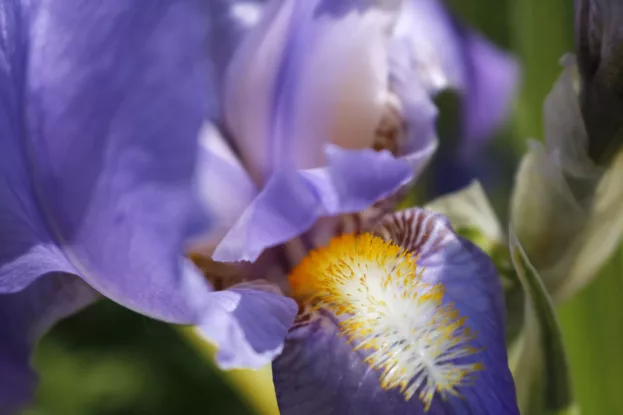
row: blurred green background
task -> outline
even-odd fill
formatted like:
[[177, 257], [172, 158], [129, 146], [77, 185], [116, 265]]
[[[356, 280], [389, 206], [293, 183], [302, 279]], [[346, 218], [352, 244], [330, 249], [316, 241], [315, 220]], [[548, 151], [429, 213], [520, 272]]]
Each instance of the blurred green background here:
[[[28, 411], [27, 415], [220, 414], [250, 414], [257, 397], [249, 397], [248, 389], [236, 388], [236, 382], [216, 370], [203, 350], [198, 349], [174, 328], [123, 309], [108, 301], [102, 302], [63, 322], [44, 338], [36, 354], [35, 363], [40, 373], [41, 381], [36, 404]], [[507, 201], [517, 160], [526, 147], [526, 138], [542, 138], [541, 104], [560, 71], [559, 60], [563, 53], [573, 51], [573, 2], [569, 0], [452, 0], [448, 3], [456, 13], [499, 45], [512, 51], [522, 63], [522, 86], [507, 127], [500, 132], [487, 150], [487, 158], [504, 161], [497, 181], [482, 177], [501, 217], [507, 218]], [[578, 295], [558, 310], [569, 354], [576, 399], [583, 414], [623, 414], [623, 400], [618, 396], [623, 385], [623, 314], [620, 310], [623, 291], [623, 249], [603, 269], [597, 279]], [[444, 146], [452, 145], [455, 116], [442, 115], [440, 127]], [[269, 386], [256, 386], [262, 395]], [[260, 382], [269, 382], [265, 375]]]
[[233, 387], [209, 361], [173, 327], [150, 319], [127, 310], [106, 299], [58, 325], [42, 340], [35, 357], [35, 363], [40, 373], [41, 382], [38, 393], [37, 405], [28, 411], [26, 415], [77, 415], [82, 414], [103, 415], [222, 414], [244, 415], [253, 413]]

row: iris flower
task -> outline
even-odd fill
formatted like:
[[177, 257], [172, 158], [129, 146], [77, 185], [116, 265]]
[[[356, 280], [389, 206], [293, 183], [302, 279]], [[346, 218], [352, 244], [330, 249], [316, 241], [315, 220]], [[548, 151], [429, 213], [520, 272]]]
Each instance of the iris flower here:
[[[445, 25], [454, 24], [437, 2], [420, 1], [380, 3], [325, 1], [215, 2], [212, 24], [213, 29], [229, 28], [229, 36], [211, 46], [216, 59], [214, 71], [220, 89], [219, 118], [204, 130], [202, 156], [209, 168], [203, 171], [203, 199], [217, 214], [221, 228], [194, 247], [195, 258], [215, 287], [228, 288], [263, 285], [265, 289], [294, 298], [300, 308], [294, 326], [289, 328], [285, 346], [275, 336], [273, 375], [281, 414], [404, 413], [517, 413], [513, 382], [507, 365], [503, 331], [504, 317], [502, 293], [496, 273], [486, 255], [457, 235], [443, 217], [418, 209], [392, 213], [403, 188], [421, 172], [436, 146], [434, 94], [450, 86], [462, 90], [474, 123], [495, 124], [475, 108], [492, 86], [467, 82], [463, 70], [464, 57], [502, 62], [502, 67], [479, 67], [494, 74], [509, 67], [509, 59], [469, 32], [456, 32]], [[200, 330], [212, 342], [224, 333], [204, 324]], [[272, 330], [254, 318], [254, 333]], [[223, 350], [218, 357], [222, 364], [235, 365]], [[214, 188], [226, 185], [227, 199]], [[439, 53], [438, 43], [446, 45], [448, 54]], [[473, 79], [485, 79], [480, 71]]]
[[[436, 2], [293, 1], [239, 2], [179, 0], [146, 5], [137, 0], [96, 5], [77, 0], [3, 1], [2, 6], [2, 129], [0, 176], [0, 410], [10, 413], [30, 397], [36, 381], [27, 361], [35, 341], [50, 325], [104, 295], [131, 309], [168, 322], [195, 325], [202, 336], [219, 346], [217, 361], [222, 368], [262, 366], [281, 354], [273, 369], [282, 414], [322, 404], [324, 413], [365, 410], [376, 413], [429, 410], [434, 413], [515, 413], [514, 392], [504, 350], [502, 293], [493, 267], [483, 253], [457, 236], [443, 218], [418, 210], [390, 213], [405, 187], [416, 177], [436, 148], [433, 95], [447, 86], [464, 90], [469, 111], [482, 121], [483, 88], [475, 88], [462, 63], [498, 54], [474, 33], [456, 39], [444, 28], [451, 21]], [[353, 302], [351, 296], [368, 287], [371, 291]], [[369, 270], [370, 283], [362, 284], [363, 270]]]

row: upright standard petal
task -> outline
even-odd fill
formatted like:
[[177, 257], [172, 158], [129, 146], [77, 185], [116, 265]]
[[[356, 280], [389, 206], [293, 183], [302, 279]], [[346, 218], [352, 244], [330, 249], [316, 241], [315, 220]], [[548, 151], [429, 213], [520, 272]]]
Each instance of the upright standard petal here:
[[[207, 76], [204, 43], [206, 37], [201, 2], [183, 0], [146, 6], [140, 1], [117, 2], [100, 6], [78, 1], [31, 1], [23, 11], [11, 2], [1, 10], [19, 20], [5, 48], [5, 88], [11, 89], [5, 101], [2, 147], [2, 211], [0, 233], [2, 240], [1, 291], [16, 291], [43, 274], [57, 271], [74, 272], [103, 294], [134, 310], [169, 321], [191, 322], [197, 319], [196, 301], [201, 284], [197, 273], [182, 271], [180, 255], [193, 228], [201, 229], [204, 219], [194, 195], [192, 185], [199, 128], [207, 110], [206, 101]], [[33, 255], [46, 255], [46, 260], [34, 264]]]
[[228, 74], [225, 102], [225, 119], [243, 159], [256, 180], [264, 181], [279, 167], [287, 166], [301, 169], [317, 167], [323, 164], [324, 158], [323, 148], [325, 143], [332, 143], [348, 148], [368, 148], [372, 146], [376, 128], [380, 121], [385, 104], [388, 85], [387, 58], [387, 30], [394, 12], [385, 10], [373, 4], [364, 5], [359, 1], [343, 3], [343, 7], [337, 8], [332, 1], [324, 0], [307, 1], [274, 1], [267, 6], [262, 20], [247, 36], [236, 52]]
[[[237, 51], [228, 73], [225, 106], [226, 126], [234, 145], [255, 182], [264, 188], [215, 250], [214, 259], [221, 261], [253, 260], [266, 248], [284, 242], [306, 230], [320, 217], [360, 211], [394, 192], [420, 172], [436, 148], [434, 128], [436, 110], [427, 93], [418, 82], [409, 82], [414, 70], [402, 61], [393, 66], [400, 54], [388, 35], [400, 8], [362, 1], [345, 2], [315, 1], [272, 2], [268, 5], [259, 24], [249, 33]], [[392, 154], [371, 152], [370, 148], [390, 150]]]
[[[458, 146], [441, 149], [432, 167], [435, 181], [431, 189], [434, 194], [442, 194], [467, 186], [478, 170], [482, 171], [482, 161], [477, 158], [487, 139], [505, 120], [517, 88], [519, 73], [518, 65], [510, 55], [498, 49], [477, 33], [467, 28], [449, 13], [440, 0], [406, 0], [403, 4], [399, 19], [392, 36], [396, 48], [400, 49], [399, 59], [416, 75], [409, 78], [410, 83], [418, 82], [432, 96], [444, 90], [454, 90], [459, 94], [461, 102], [461, 127], [459, 131]], [[487, 171], [493, 167], [487, 166]]]
[[283, 354], [273, 363], [273, 374], [281, 414], [425, 414], [518, 414], [513, 381], [508, 366], [505, 346], [503, 294], [493, 264], [480, 250], [455, 234], [445, 218], [418, 208], [389, 215], [374, 231], [377, 235], [345, 236], [310, 254], [292, 274], [290, 280], [295, 297], [308, 307], [290, 331]]

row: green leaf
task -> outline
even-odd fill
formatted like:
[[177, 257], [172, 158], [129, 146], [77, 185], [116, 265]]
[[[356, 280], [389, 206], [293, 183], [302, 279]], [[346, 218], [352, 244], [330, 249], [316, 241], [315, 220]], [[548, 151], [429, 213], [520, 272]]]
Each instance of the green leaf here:
[[560, 329], [556, 317], [552, 302], [538, 274], [528, 259], [512, 229], [510, 229], [510, 253], [519, 280], [525, 290], [525, 323], [523, 333], [511, 353], [511, 365], [516, 383], [520, 411], [524, 415], [556, 414], [570, 409], [573, 401], [567, 359]]
[[623, 316], [621, 299], [623, 298], [623, 246], [619, 246], [614, 255], [600, 271], [594, 281], [571, 300], [559, 308], [559, 315], [570, 363], [576, 400], [584, 414], [623, 414], [623, 399], [621, 399], [621, 385], [623, 385], [623, 355], [621, 349], [623, 342]]

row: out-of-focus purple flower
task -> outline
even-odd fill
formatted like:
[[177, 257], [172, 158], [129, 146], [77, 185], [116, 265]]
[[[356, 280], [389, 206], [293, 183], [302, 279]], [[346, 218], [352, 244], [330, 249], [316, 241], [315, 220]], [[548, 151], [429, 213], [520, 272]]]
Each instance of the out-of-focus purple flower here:
[[[517, 86], [519, 68], [514, 59], [494, 46], [477, 33], [467, 28], [450, 14], [439, 0], [410, 0], [396, 3], [400, 8], [397, 19], [391, 30], [389, 50], [390, 72], [402, 73], [412, 89], [419, 88], [431, 97], [446, 89], [456, 90], [461, 95], [461, 139], [458, 148], [451, 149], [444, 157], [445, 162], [436, 164], [442, 172], [447, 167], [461, 173], [447, 182], [449, 175], [441, 174], [441, 182], [433, 189], [437, 193], [455, 189], [469, 183], [474, 174], [474, 166], [483, 147], [494, 130], [502, 124], [508, 114]], [[216, 1], [213, 27], [227, 34], [213, 44], [213, 54], [216, 58], [217, 73], [223, 80], [226, 76], [226, 68], [233, 56], [233, 51], [245, 34], [257, 25], [263, 15], [264, 7], [270, 7], [270, 2], [260, 0], [232, 1]], [[427, 114], [419, 117], [420, 130], [424, 123], [434, 121], [434, 115]], [[341, 101], [355, 102], [362, 97], [351, 93]], [[315, 53], [306, 47], [298, 54], [307, 55]], [[333, 9], [347, 10], [346, 6], [339, 2]], [[252, 64], [246, 69], [254, 74], [257, 66]], [[367, 115], [365, 107], [360, 107], [360, 116]], [[333, 45], [336, 52], [340, 50], [338, 45]], [[349, 82], [342, 82], [349, 89]], [[262, 50], [255, 53], [264, 56]], [[462, 178], [456, 185], [458, 175]], [[302, 42], [306, 43], [308, 39], [302, 38]], [[247, 58], [246, 65], [253, 58]], [[352, 61], [353, 66], [359, 63]]]
[[482, 142], [503, 122], [506, 117], [517, 86], [519, 71], [516, 61], [509, 55], [500, 50], [480, 35], [467, 27], [451, 15], [440, 0], [408, 0], [403, 3], [403, 10], [397, 30], [407, 49], [411, 51], [424, 83], [432, 95], [447, 89], [455, 90], [460, 94], [462, 102], [462, 137], [461, 150], [466, 157], [474, 153], [482, 146]]
[[510, 107], [516, 92], [519, 78], [519, 66], [511, 56], [499, 49], [451, 15], [440, 0], [413, 0], [406, 2], [409, 12], [404, 14], [404, 31], [411, 46], [419, 57], [419, 66], [429, 72], [427, 86], [433, 94], [449, 89], [457, 91], [460, 98], [460, 126], [458, 130], [457, 145], [441, 146], [439, 157], [433, 162], [433, 182], [430, 190], [433, 196], [457, 190], [467, 185], [480, 170], [483, 163], [483, 149], [495, 130], [501, 126], [510, 112]]

